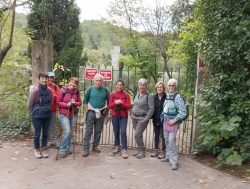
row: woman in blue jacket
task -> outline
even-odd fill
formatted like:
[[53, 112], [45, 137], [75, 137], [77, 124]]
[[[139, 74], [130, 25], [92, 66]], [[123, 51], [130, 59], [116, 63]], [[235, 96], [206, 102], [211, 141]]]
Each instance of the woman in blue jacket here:
[[163, 109], [164, 113], [164, 120], [163, 124], [164, 130], [164, 135], [166, 147], [166, 157], [160, 161], [165, 162], [170, 162], [172, 166], [171, 170], [177, 170], [178, 168], [178, 150], [176, 144], [176, 134], [179, 128], [179, 126], [182, 121], [186, 116], [187, 112], [186, 113], [186, 108], [183, 100], [177, 90], [178, 87], [178, 83], [176, 79], [170, 79], [168, 82], [168, 92], [166, 96], [166, 101], [165, 101]]

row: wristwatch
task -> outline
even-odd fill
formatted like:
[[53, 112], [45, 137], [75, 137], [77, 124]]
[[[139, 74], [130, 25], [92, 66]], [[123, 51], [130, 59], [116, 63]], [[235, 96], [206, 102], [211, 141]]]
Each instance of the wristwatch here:
[[179, 118], [177, 117], [175, 118], [176, 122], [178, 122]]

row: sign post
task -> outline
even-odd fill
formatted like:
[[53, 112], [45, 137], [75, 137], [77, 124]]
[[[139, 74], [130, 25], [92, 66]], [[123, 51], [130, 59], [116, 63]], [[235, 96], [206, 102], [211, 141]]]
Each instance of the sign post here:
[[100, 69], [99, 74], [103, 76], [103, 80], [106, 81], [112, 81], [112, 70], [101, 70]]
[[96, 68], [85, 68], [85, 79], [90, 80], [94, 80], [94, 76], [98, 73], [98, 69]]

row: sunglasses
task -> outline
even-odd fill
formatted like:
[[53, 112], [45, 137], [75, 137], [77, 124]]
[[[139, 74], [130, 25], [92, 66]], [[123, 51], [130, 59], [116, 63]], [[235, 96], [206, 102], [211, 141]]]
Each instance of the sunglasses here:
[[168, 87], [175, 87], [175, 85], [168, 85]]

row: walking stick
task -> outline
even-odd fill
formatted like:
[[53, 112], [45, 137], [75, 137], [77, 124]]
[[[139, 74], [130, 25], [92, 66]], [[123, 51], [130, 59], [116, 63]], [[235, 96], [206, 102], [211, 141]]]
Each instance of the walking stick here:
[[72, 129], [73, 143], [73, 156], [75, 159], [75, 138], [74, 125], [74, 104], [72, 107]]
[[[63, 135], [64, 133], [64, 129], [62, 129], [62, 134], [60, 138], [60, 144], [57, 152], [56, 159], [57, 161], [58, 159], [58, 157], [59, 153], [62, 140]], [[65, 125], [67, 120], [66, 118], [64, 122], [63, 128], [65, 128]], [[67, 114], [67, 118], [68, 118], [69, 109], [68, 108]]]

